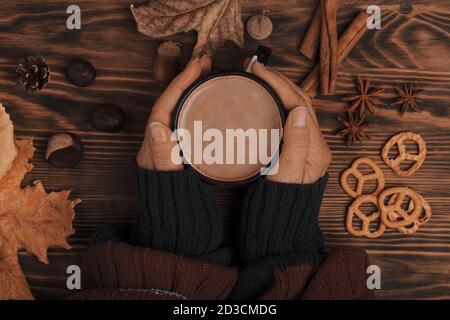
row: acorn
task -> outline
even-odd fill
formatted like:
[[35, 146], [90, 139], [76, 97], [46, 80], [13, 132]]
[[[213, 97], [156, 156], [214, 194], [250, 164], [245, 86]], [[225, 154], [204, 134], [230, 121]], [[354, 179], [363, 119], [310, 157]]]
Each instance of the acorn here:
[[261, 14], [255, 15], [249, 18], [247, 25], [247, 32], [253, 39], [258, 40], [263, 40], [269, 37], [273, 30], [273, 25], [271, 19], [266, 15], [270, 10], [264, 10]]
[[123, 127], [125, 122], [125, 113], [122, 108], [114, 104], [110, 103], [103, 103], [95, 105], [92, 110], [90, 118], [90, 121], [92, 125], [97, 131], [113, 133], [120, 131]]
[[154, 62], [153, 71], [154, 80], [160, 83], [165, 84], [169, 83], [176, 75], [178, 70], [179, 58], [181, 55], [181, 44], [170, 41], [166, 41], [161, 44], [158, 48], [156, 57]]
[[81, 160], [83, 152], [83, 146], [80, 138], [76, 135], [72, 133], [57, 133], [52, 136], [49, 140], [45, 157], [48, 162], [53, 166], [57, 168], [70, 168], [74, 167], [79, 164]]

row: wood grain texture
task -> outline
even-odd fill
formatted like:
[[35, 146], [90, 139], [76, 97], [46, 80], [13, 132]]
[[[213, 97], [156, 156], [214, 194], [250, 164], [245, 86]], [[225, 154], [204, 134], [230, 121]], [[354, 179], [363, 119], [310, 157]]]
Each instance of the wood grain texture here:
[[[382, 290], [377, 291], [378, 298], [431, 299], [450, 298], [450, 104], [450, 3], [446, 0], [410, 1], [413, 10], [408, 14], [401, 13], [399, 1], [372, 1], [382, 8], [382, 29], [368, 32], [341, 65], [338, 74], [337, 96], [324, 99], [318, 97], [314, 102], [323, 133], [333, 152], [333, 161], [329, 171], [330, 179], [322, 205], [320, 220], [327, 246], [344, 245], [365, 248], [382, 271]], [[21, 264], [36, 298], [59, 298], [67, 295], [65, 270], [69, 264], [78, 264], [93, 232], [104, 224], [130, 222], [136, 209], [132, 162], [137, 151], [151, 106], [163, 89], [152, 80], [152, 64], [157, 46], [161, 40], [153, 40], [138, 33], [129, 8], [132, 2], [137, 5], [145, 1], [115, 1], [87, 0], [77, 1], [82, 10], [82, 31], [68, 31], [65, 25], [67, 2], [54, 0], [48, 1], [0, 0], [0, 100], [11, 114], [16, 126], [18, 137], [35, 137], [36, 155], [33, 161], [35, 168], [27, 177], [25, 183], [40, 179], [49, 190], [74, 189], [73, 195], [84, 200], [78, 207], [75, 223], [76, 233], [71, 239], [72, 251], [53, 249], [49, 252], [50, 265], [43, 265], [26, 253], [20, 252]], [[345, 209], [351, 201], [338, 184], [339, 175], [355, 158], [366, 155], [376, 161], [385, 173], [388, 186], [409, 186], [420, 192], [429, 202], [433, 210], [433, 218], [415, 234], [407, 236], [389, 229], [380, 239], [352, 238], [344, 228]], [[274, 52], [270, 64], [299, 84], [314, 64], [299, 54], [297, 49], [317, 5], [316, 0], [242, 0], [244, 19], [267, 8], [274, 25], [274, 32], [269, 39], [258, 42], [246, 37], [246, 50], [240, 50], [229, 42], [218, 53], [215, 60], [215, 70], [239, 69], [245, 57], [249, 55], [261, 44], [270, 46]], [[420, 82], [427, 90], [421, 104], [424, 110], [421, 114], [408, 113], [400, 119], [398, 107], [384, 106], [378, 108], [377, 116], [369, 120], [371, 141], [352, 147], [346, 147], [343, 140], [334, 135], [339, 127], [336, 117], [343, 114], [346, 107], [339, 96], [353, 91], [355, 75], [371, 80], [374, 86], [386, 86], [383, 98], [388, 102], [395, 98], [394, 89], [406, 82]], [[380, 157], [381, 148], [389, 137], [402, 130], [410, 130], [420, 133], [427, 143], [428, 155], [422, 168], [410, 178], [398, 178], [385, 166]], [[85, 144], [85, 157], [78, 168], [70, 170], [57, 170], [49, 166], [44, 158], [46, 144], [52, 133], [65, 130], [79, 134]], [[26, 94], [16, 87], [14, 70], [17, 60], [30, 54], [42, 54], [51, 67], [51, 79], [47, 88], [38, 94]], [[117, 134], [96, 133], [88, 121], [89, 110], [99, 102], [113, 102], [123, 107], [128, 117], [124, 130]], [[75, 57], [82, 57], [92, 62], [98, 72], [97, 81], [88, 88], [76, 88], [65, 80], [62, 68]], [[243, 190], [213, 187], [215, 196], [228, 221], [236, 221]], [[341, 31], [359, 9], [365, 9], [366, 1], [343, 1], [338, 14], [338, 27]], [[195, 38], [194, 32], [166, 38], [183, 43], [182, 66], [189, 59]], [[227, 234], [231, 240], [237, 235], [232, 224], [227, 224]]]

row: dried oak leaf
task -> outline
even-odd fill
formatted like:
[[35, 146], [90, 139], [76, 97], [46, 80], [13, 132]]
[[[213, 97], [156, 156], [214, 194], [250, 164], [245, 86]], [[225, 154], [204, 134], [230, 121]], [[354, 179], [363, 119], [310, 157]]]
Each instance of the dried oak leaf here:
[[131, 6], [132, 13], [137, 23], [138, 31], [150, 37], [163, 37], [172, 35], [181, 32], [197, 31], [197, 42], [193, 51], [193, 58], [198, 58], [205, 54], [213, 56], [218, 48], [222, 46], [227, 40], [234, 42], [239, 48], [244, 48], [244, 28], [241, 15], [240, 5], [238, 0], [153, 0], [146, 4], [138, 7]]
[[69, 249], [70, 247], [66, 239], [75, 232], [72, 226], [74, 215], [74, 206], [79, 203], [80, 199], [72, 200], [68, 199], [70, 191], [46, 193], [42, 184], [38, 181], [32, 186], [28, 186], [22, 189], [20, 185], [26, 173], [32, 170], [33, 165], [28, 161], [33, 157], [34, 149], [32, 139], [15, 140], [18, 151], [18, 154], [13, 163], [10, 170], [0, 179], [0, 299], [34, 299], [27, 284], [26, 279], [20, 268], [17, 251], [24, 248], [28, 253], [35, 255], [42, 263], [48, 263], [47, 252], [48, 247], [61, 247]]

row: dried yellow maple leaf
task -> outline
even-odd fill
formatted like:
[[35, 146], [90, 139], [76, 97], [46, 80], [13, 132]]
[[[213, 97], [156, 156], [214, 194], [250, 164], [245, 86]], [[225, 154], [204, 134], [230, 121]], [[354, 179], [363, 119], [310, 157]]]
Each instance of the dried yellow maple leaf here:
[[14, 137], [13, 126], [9, 116], [4, 108], [0, 102], [0, 150], [1, 154], [0, 159], [0, 180], [11, 167], [14, 160], [17, 155], [17, 149], [14, 142]]
[[193, 51], [193, 58], [198, 58], [205, 54], [213, 56], [218, 48], [222, 46], [227, 40], [234, 42], [239, 48], [244, 48], [244, 30], [239, 2], [238, 0], [154, 0], [137, 8], [132, 6], [130, 7], [137, 24], [138, 31], [150, 37], [163, 37], [172, 35], [181, 32], [197, 31], [197, 42]]
[[[55, 192], [47, 193], [40, 181], [36, 181], [33, 186], [28, 186], [22, 189], [21, 183], [26, 173], [30, 171], [33, 166], [29, 161], [33, 156], [35, 150], [32, 139], [15, 140], [18, 153], [11, 166], [4, 176], [0, 178], [0, 299], [33, 299], [32, 295], [18, 261], [17, 250], [24, 249], [29, 253], [35, 255], [40, 261], [47, 264], [47, 248], [52, 247], [61, 247], [69, 249], [70, 247], [66, 239], [75, 232], [72, 226], [74, 215], [74, 206], [79, 203], [80, 199], [72, 200], [68, 199], [70, 191]], [[0, 139], [4, 138], [0, 133]]]

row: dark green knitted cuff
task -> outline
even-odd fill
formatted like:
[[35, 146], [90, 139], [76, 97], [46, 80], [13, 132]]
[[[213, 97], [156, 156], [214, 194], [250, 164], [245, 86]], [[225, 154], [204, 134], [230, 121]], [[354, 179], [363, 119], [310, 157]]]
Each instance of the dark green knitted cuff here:
[[245, 265], [249, 264], [267, 257], [295, 253], [303, 253], [309, 256], [320, 255], [323, 250], [323, 241], [318, 221], [321, 202], [329, 175], [326, 175], [314, 184], [302, 185], [275, 183], [260, 178], [248, 191], [241, 216], [240, 245], [240, 255]]
[[291, 266], [307, 264], [318, 265], [322, 259], [323, 251], [323, 240], [318, 221], [320, 206], [328, 178], [327, 174], [316, 183], [307, 185], [300, 185], [276, 183], [261, 179], [248, 190], [241, 215], [240, 248], [240, 257], [244, 267], [240, 273], [235, 287], [232, 292], [231, 299], [255, 299], [270, 289], [273, 284], [275, 270], [280, 270]]
[[223, 237], [223, 230], [221, 220], [214, 198], [208, 186], [199, 179], [198, 175], [189, 170], [177, 172], [168, 172], [148, 171], [136, 167], [138, 183], [138, 212], [131, 233], [131, 243], [138, 246], [149, 247], [157, 250], [166, 251], [193, 258], [197, 258], [212, 261], [221, 264], [227, 264], [231, 254], [227, 249], [221, 248]]
[[95, 246], [103, 243], [110, 242], [116, 243], [120, 242], [124, 242], [128, 243], [130, 239], [130, 233], [131, 225], [105, 225], [98, 229], [94, 234], [91, 239], [91, 246]]

